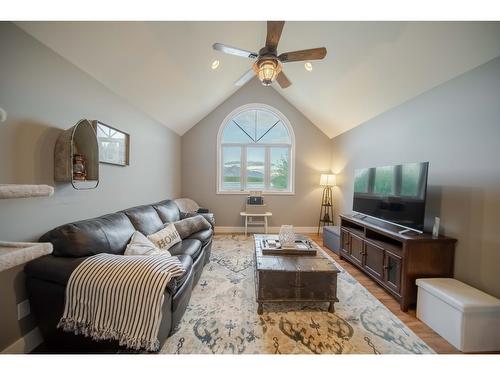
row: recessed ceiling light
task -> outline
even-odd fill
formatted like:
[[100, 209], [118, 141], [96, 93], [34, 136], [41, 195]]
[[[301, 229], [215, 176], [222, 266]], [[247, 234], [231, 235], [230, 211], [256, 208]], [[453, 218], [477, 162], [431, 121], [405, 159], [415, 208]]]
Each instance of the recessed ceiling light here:
[[310, 70], [311, 72], [313, 68], [311, 63], [310, 62], [306, 62], [304, 65], [305, 69], [310, 72]]
[[216, 70], [219, 66], [220, 65], [220, 61], [218, 60], [214, 60], [211, 65], [212, 70]]

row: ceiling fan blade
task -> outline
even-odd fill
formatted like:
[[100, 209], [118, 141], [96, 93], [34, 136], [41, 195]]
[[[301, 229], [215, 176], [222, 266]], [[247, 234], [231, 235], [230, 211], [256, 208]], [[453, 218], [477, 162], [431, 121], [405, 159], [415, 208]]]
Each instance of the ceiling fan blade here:
[[238, 56], [248, 58], [254, 59], [258, 57], [258, 54], [253, 52], [234, 47], [228, 46], [221, 43], [214, 43], [213, 45], [213, 49], [224, 53]]
[[243, 86], [255, 76], [255, 73], [253, 69], [251, 68], [240, 77], [235, 83], [236, 86]]
[[272, 50], [270, 51], [275, 51], [277, 48], [281, 35], [285, 22], [286, 21], [268, 21], [267, 24], [267, 32], [266, 45], [267, 49]]
[[276, 80], [280, 86], [280, 87], [284, 89], [288, 87], [292, 84], [291, 82], [285, 74], [284, 74], [282, 70], [278, 75], [276, 79]]
[[296, 51], [280, 54], [278, 58], [282, 62], [292, 62], [310, 60], [317, 60], [322, 59], [326, 56], [327, 52], [326, 48], [322, 47], [318, 48]]

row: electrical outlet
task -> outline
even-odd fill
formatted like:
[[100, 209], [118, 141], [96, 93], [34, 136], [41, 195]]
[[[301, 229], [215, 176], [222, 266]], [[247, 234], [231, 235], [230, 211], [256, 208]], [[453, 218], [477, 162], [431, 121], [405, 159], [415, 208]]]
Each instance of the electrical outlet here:
[[18, 320], [20, 320], [30, 314], [30, 307], [29, 300], [25, 300], [17, 304], [17, 312]]

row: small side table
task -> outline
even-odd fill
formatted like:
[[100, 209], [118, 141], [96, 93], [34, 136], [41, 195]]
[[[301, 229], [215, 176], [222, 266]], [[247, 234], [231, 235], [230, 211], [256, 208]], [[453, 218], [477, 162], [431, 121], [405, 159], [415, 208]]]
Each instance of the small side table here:
[[[264, 224], [265, 231], [266, 235], [268, 231], [268, 217], [272, 217], [272, 212], [258, 213], [254, 213], [240, 212], [240, 216], [244, 217], [245, 219], [245, 236], [247, 236], [248, 225], [260, 225]], [[261, 217], [265, 220], [262, 222], [255, 223], [253, 222], [248, 220], [249, 216], [250, 218], [257, 217]]]

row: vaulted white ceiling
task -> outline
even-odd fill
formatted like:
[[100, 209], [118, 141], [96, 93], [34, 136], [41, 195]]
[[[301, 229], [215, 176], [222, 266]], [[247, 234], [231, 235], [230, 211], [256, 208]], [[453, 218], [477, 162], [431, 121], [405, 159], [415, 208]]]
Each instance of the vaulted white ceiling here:
[[[293, 85], [285, 90], [274, 86], [284, 97], [330, 137], [334, 137], [423, 92], [486, 62], [500, 55], [500, 22], [286, 22], [277, 52], [325, 46], [329, 53], [323, 61], [313, 62], [313, 72], [305, 71], [303, 63], [288, 63], [284, 69]], [[237, 90], [233, 83], [252, 65], [250, 60], [214, 52], [211, 47], [215, 41], [257, 52], [265, 43], [266, 23], [260, 22], [18, 22], [19, 26], [56, 52], [161, 123], [182, 135]], [[215, 58], [221, 61], [219, 69], [212, 71], [210, 65]]]

